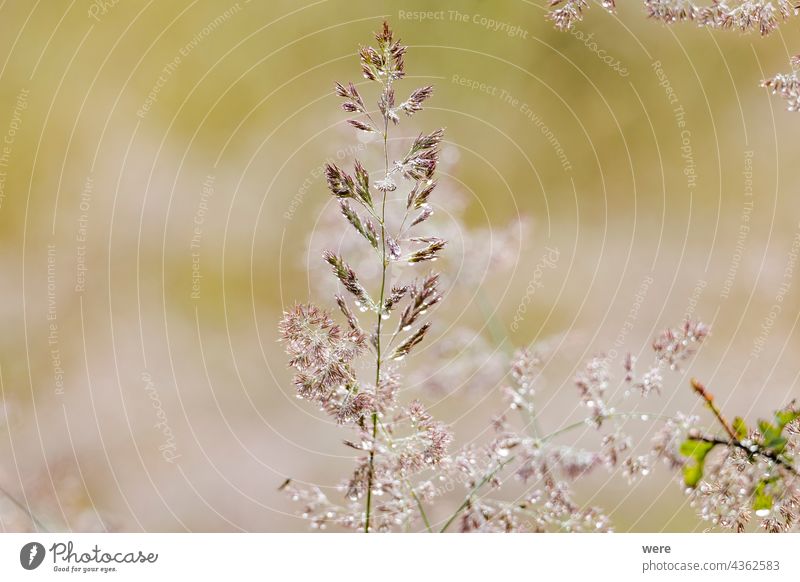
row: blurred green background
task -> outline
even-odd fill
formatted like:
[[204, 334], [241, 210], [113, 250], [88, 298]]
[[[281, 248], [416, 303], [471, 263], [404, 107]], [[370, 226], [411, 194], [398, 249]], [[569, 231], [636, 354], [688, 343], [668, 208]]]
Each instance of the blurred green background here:
[[[585, 358], [612, 347], [625, 329], [618, 352], [641, 352], [657, 332], [691, 314], [713, 325], [713, 334], [694, 365], [672, 379], [662, 397], [637, 405], [654, 412], [701, 411], [686, 385], [689, 374], [704, 378], [725, 409], [756, 419], [797, 395], [798, 304], [792, 244], [800, 229], [795, 142], [798, 119], [759, 86], [760, 79], [786, 68], [797, 40], [779, 33], [765, 39], [648, 21], [639, 3], [623, 3], [615, 16], [594, 5], [574, 33], [557, 32], [546, 18], [546, 2], [473, 0], [380, 2], [359, 0], [114, 2], [5, 0], [0, 5], [0, 187], [0, 259], [4, 275], [0, 426], [0, 483], [55, 529], [304, 531], [306, 526], [277, 488], [286, 476], [332, 488], [350, 466], [341, 431], [295, 400], [275, 330], [282, 308], [298, 300], [330, 301], [321, 264], [310, 243], [330, 202], [317, 168], [357, 144], [331, 91], [334, 81], [360, 80], [356, 51], [386, 17], [409, 47], [404, 91], [431, 82], [437, 89], [428, 109], [399, 128], [405, 136], [444, 125], [447, 129], [447, 181], [464, 196], [463, 228], [492, 232], [520, 218], [529, 224], [502, 276], [485, 277], [467, 303], [443, 308], [441, 319], [483, 326], [490, 311], [503, 336], [503, 350], [562, 332], [575, 339], [547, 371], [548, 384], [540, 388], [541, 422], [554, 429], [581, 416], [571, 378]], [[580, 500], [605, 506], [621, 531], [693, 531], [702, 529], [677, 486], [663, 470], [635, 486], [600, 473], [578, 487]], [[425, 397], [438, 417], [453, 424], [459, 445], [472, 441], [502, 407], [497, 382], [451, 398]], [[544, 273], [524, 320], [512, 334], [511, 323], [545, 247], [560, 249], [558, 265]], [[31, 527], [10, 502], [0, 500], [3, 530]], [[452, 265], [469, 264], [473, 257], [456, 244]], [[421, 21], [409, 16], [416, 11], [443, 11], [441, 18]], [[637, 315], [630, 315], [644, 281], [649, 281]], [[458, 271], [444, 274], [451, 285], [459, 286]], [[448, 198], [435, 200], [446, 217]], [[589, 447], [592, 434], [577, 435]]]

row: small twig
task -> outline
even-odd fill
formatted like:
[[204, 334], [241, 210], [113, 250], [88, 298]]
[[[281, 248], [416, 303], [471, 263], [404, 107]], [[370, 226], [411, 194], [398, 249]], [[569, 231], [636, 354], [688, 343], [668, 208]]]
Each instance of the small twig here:
[[712, 394], [708, 392], [704, 385], [696, 379], [692, 377], [691, 384], [693, 389], [706, 403], [709, 408], [713, 413], [732, 441], [739, 442], [736, 433], [733, 428], [725, 418], [714, 402], [714, 398]]
[[796, 476], [800, 476], [798, 469], [775, 452], [756, 443], [749, 445], [743, 443], [738, 437], [735, 430], [725, 418], [714, 402], [714, 398], [702, 383], [693, 378], [691, 384], [694, 391], [703, 399], [727, 434], [730, 439], [724, 439], [716, 437], [710, 437], [703, 435], [698, 432], [690, 434], [690, 438], [715, 445], [721, 445], [732, 448], [737, 448], [745, 452], [749, 455], [758, 455], [777, 464]]
[[800, 471], [790, 463], [772, 451], [755, 444], [756, 450], [752, 450], [751, 448], [735, 438], [730, 440], [714, 437], [706, 436], [698, 433], [694, 433], [689, 436], [694, 440], [733, 448], [737, 448], [745, 452], [749, 455], [757, 455], [769, 460], [782, 467], [794, 475], [800, 478]]

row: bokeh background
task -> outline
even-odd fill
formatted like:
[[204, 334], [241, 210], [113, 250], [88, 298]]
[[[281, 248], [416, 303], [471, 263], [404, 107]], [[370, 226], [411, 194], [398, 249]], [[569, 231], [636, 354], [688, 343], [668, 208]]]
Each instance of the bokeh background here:
[[[459, 239], [442, 265], [453, 302], [436, 316], [442, 374], [472, 355], [448, 345], [447, 331], [461, 325], [476, 331], [465, 344], [492, 355], [478, 382], [437, 392], [435, 379], [408, 369], [412, 390], [455, 430], [457, 446], [479, 441], [492, 415], [500, 412], [505, 359], [514, 347], [551, 337], [561, 342], [539, 389], [541, 423], [553, 430], [582, 417], [571, 378], [589, 356], [604, 351], [644, 353], [657, 332], [692, 315], [712, 324], [712, 335], [693, 364], [669, 379], [665, 393], [644, 403], [633, 397], [623, 406], [660, 413], [703, 412], [686, 387], [690, 374], [705, 379], [725, 409], [755, 420], [797, 396], [798, 310], [796, 263], [800, 222], [796, 141], [798, 119], [759, 86], [760, 79], [788, 67], [789, 54], [799, 45], [793, 22], [767, 39], [650, 22], [637, 2], [623, 3], [615, 16], [594, 5], [574, 34], [554, 31], [544, 1], [206, 0], [164, 2], [3, 0], [0, 4], [0, 262], [3, 278], [0, 366], [0, 485], [54, 530], [205, 531], [304, 531], [307, 525], [277, 488], [287, 476], [332, 490], [352, 463], [341, 431], [295, 398], [275, 327], [283, 309], [297, 300], [329, 301], [330, 282], [316, 251], [342, 228], [325, 226], [332, 207], [318, 168], [328, 158], [351, 164], [354, 146], [369, 164], [371, 148], [346, 130], [332, 83], [360, 79], [355, 51], [386, 17], [409, 46], [407, 90], [432, 82], [437, 90], [428, 108], [399, 129], [406, 135], [446, 126], [446, 193], [435, 200], [438, 214]], [[602, 472], [578, 485], [580, 501], [604, 506], [620, 531], [696, 531], [702, 528], [672, 475], [662, 469], [635, 486]], [[35, 527], [12, 501], [0, 494], [0, 527], [7, 532]], [[536, 269], [547, 248], [559, 250], [555, 266]], [[587, 428], [566, 441], [590, 446], [595, 438]], [[442, 10], [440, 19], [419, 21], [410, 12]], [[511, 326], [533, 280], [522, 322]], [[643, 423], [631, 429], [646, 442], [650, 429]]]

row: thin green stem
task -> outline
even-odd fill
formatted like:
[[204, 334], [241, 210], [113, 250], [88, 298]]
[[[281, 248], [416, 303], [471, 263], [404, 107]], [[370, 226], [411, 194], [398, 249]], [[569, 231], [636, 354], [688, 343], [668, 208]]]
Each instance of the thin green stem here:
[[[646, 417], [661, 420], [668, 420], [674, 418], [674, 417], [668, 415], [643, 413], [644, 412], [620, 412], [618, 413], [611, 413], [602, 418], [607, 419], [619, 418], [626, 419], [640, 417]], [[542, 437], [540, 441], [544, 443], [556, 437], [580, 427], [586, 427], [586, 421], [582, 420], [571, 424], [556, 430]]]
[[[501, 470], [515, 459], [515, 456], [511, 456], [485, 475], [479, 483], [472, 488], [464, 500], [461, 504], [440, 529], [440, 533], [444, 533], [451, 524], [472, 501], [474, 497], [480, 490], [487, 483]], [[603, 417], [607, 419], [618, 418], [633, 418], [646, 416], [653, 419], [666, 420], [674, 418], [668, 415], [629, 412], [627, 413], [613, 413]], [[566, 426], [556, 430], [538, 439], [541, 444], [549, 441], [556, 437], [586, 425], [585, 421], [581, 421]]]
[[[385, 229], [385, 216], [387, 192], [383, 191], [380, 220], [381, 236], [381, 283], [379, 301], [377, 307], [376, 354], [376, 367], [375, 386], [376, 398], [381, 378], [382, 355], [381, 350], [381, 336], [387, 272]], [[370, 528], [372, 497], [372, 490], [374, 475], [375, 442], [378, 430], [378, 416], [376, 411], [372, 413], [372, 446], [369, 457], [365, 526], [365, 533], [370, 533]], [[385, 167], [385, 178], [389, 173], [388, 134], [388, 117], [384, 116], [384, 129], [383, 136]]]
[[[419, 510], [420, 515], [425, 525], [428, 532], [432, 533], [431, 525], [423, 505], [421, 501], [414, 490], [412, 485], [408, 479], [404, 477], [403, 482], [408, 489], [410, 494], [415, 501]], [[378, 421], [379, 426], [384, 436], [391, 447], [401, 439], [395, 439], [381, 422]]]
[[406, 482], [411, 494], [417, 505], [422, 519], [426, 527], [427, 532], [432, 533], [431, 525], [423, 506], [420, 500], [410, 483]]
[[452, 523], [471, 502], [473, 498], [482, 487], [487, 483], [501, 470], [515, 459], [515, 455], [510, 457], [501, 463], [490, 472], [485, 475], [480, 482], [473, 487], [463, 502], [448, 519], [439, 531], [439, 533], [444, 533]]

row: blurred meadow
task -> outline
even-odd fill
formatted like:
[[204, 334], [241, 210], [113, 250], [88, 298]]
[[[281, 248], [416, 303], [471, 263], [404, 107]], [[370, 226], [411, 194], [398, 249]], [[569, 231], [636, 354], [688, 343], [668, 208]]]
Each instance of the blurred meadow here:
[[[335, 425], [296, 399], [275, 327], [284, 308], [308, 299], [329, 304], [332, 288], [319, 249], [344, 244], [320, 166], [330, 159], [349, 167], [356, 152], [374, 166], [379, 152], [356, 140], [332, 91], [334, 82], [360, 81], [356, 51], [387, 18], [409, 48], [404, 92], [430, 82], [436, 89], [427, 109], [400, 128], [406, 137], [439, 125], [447, 128], [443, 175], [447, 189], [432, 201], [453, 242], [441, 267], [449, 294], [425, 351], [446, 375], [470, 357], [480, 373], [467, 387], [407, 369], [408, 385], [456, 434], [456, 447], [480, 439], [491, 417], [504, 409], [500, 394], [512, 349], [546, 339], [559, 343], [538, 390], [540, 423], [551, 430], [583, 418], [572, 378], [585, 360], [596, 353], [642, 353], [660, 330], [691, 316], [711, 324], [713, 333], [691, 365], [669, 380], [663, 394], [628, 404], [651, 413], [704, 412], [687, 385], [693, 375], [709, 384], [721, 406], [752, 418], [766, 415], [798, 394], [799, 300], [795, 276], [800, 220], [795, 142], [799, 120], [759, 86], [760, 79], [784, 69], [798, 42], [780, 31], [767, 39], [647, 21], [640, 2], [621, 3], [615, 16], [593, 6], [573, 33], [554, 30], [543, 1], [183, 0], [173, 1], [0, 1], [0, 263], [4, 272], [0, 361], [0, 484], [52, 530], [199, 531], [306, 531], [307, 525], [278, 488], [287, 476], [333, 491], [353, 458]], [[606, 507], [618, 531], [702, 531], [676, 480], [663, 469], [633, 486], [601, 471], [578, 487], [580, 501]], [[0, 494], [0, 526], [4, 532], [34, 529], [23, 511]], [[448, 332], [463, 326], [476, 331], [462, 344], [450, 345]], [[596, 439], [588, 427], [572, 440], [590, 447]], [[632, 429], [647, 440], [648, 423]]]

